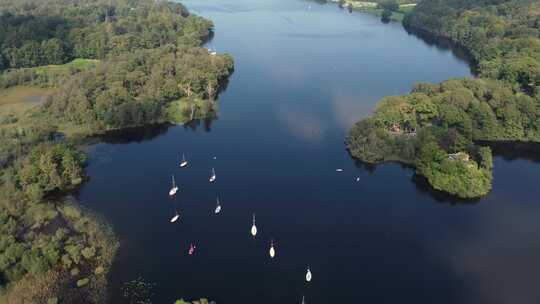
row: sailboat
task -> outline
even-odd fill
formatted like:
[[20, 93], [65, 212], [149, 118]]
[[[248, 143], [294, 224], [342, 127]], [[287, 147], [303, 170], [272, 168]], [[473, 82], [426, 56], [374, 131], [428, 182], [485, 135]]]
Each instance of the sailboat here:
[[272, 239], [271, 244], [269, 251], [269, 254], [271, 258], [274, 258], [275, 256], [275, 251], [273, 241]]
[[184, 154], [182, 154], [182, 161], [180, 163], [180, 167], [185, 167], [189, 164], [188, 163], [186, 159]]
[[209, 179], [209, 182], [215, 182], [216, 178], [216, 174], [214, 168], [212, 168], [212, 174]]
[[253, 237], [255, 237], [257, 233], [257, 228], [255, 222], [256, 222], [255, 218], [255, 214], [253, 214], [253, 224], [251, 228], [251, 233]]
[[220, 203], [219, 198], [217, 198], [217, 202], [215, 210], [215, 214], [216, 214], [220, 213], [221, 209], [221, 207]]
[[194, 251], [196, 247], [192, 244], [190, 244], [190, 249], [189, 247], [188, 253], [189, 255], [193, 255], [194, 253]]
[[174, 175], [172, 175], [172, 187], [169, 192], [169, 193], [170, 196], [174, 196], [177, 192], [180, 189], [176, 186], [175, 182]]
[[309, 267], [307, 269], [306, 277], [306, 281], [309, 282], [310, 282], [312, 278], [312, 274]]
[[179, 216], [178, 212], [176, 212], [174, 217], [171, 218], [170, 222], [173, 223], [177, 221], [179, 219], [180, 215]]

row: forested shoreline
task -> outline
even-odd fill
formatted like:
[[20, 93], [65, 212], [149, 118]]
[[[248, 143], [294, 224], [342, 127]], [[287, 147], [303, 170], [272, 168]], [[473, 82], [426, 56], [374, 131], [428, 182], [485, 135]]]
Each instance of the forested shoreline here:
[[454, 79], [438, 84], [416, 84], [409, 95], [388, 97], [379, 102], [372, 116], [357, 123], [350, 131], [346, 141], [352, 156], [366, 162], [400, 161], [415, 166], [417, 174], [424, 176], [433, 188], [464, 198], [475, 198], [486, 194], [491, 190], [492, 170], [492, 155], [488, 147], [482, 147], [479, 142], [513, 141], [540, 142], [540, 38], [540, 3], [530, 0], [484, 1], [443, 0], [424, 0], [404, 19], [404, 25], [410, 30], [420, 30], [436, 37], [443, 37], [462, 47], [470, 54], [472, 63], [478, 72], [478, 79]]
[[182, 4], [165, 1], [141, 0], [88, 0], [82, 1], [60, 0], [0, 0], [0, 89], [24, 86], [48, 87], [53, 90], [44, 103], [29, 110], [0, 120], [0, 271], [0, 303], [104, 303], [106, 294], [106, 276], [118, 246], [112, 230], [97, 216], [81, 208], [67, 195], [81, 186], [86, 179], [84, 171], [86, 156], [79, 148], [86, 138], [106, 131], [155, 123], [182, 123], [189, 119], [206, 117], [216, 110], [216, 98], [234, 67], [231, 56], [211, 53], [200, 46], [211, 35], [213, 24], [208, 20], [190, 14]]

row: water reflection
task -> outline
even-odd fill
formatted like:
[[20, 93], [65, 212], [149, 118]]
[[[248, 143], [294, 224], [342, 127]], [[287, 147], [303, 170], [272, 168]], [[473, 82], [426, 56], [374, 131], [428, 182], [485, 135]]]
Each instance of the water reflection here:
[[99, 138], [103, 143], [114, 144], [124, 144], [133, 142], [138, 143], [145, 141], [154, 139], [160, 135], [165, 134], [168, 129], [173, 125], [169, 124], [158, 124], [156, 125], [151, 125], [147, 126], [130, 128], [121, 130], [117, 130], [109, 131], [99, 137]]
[[[429, 196], [439, 203], [447, 203], [451, 205], [466, 205], [475, 204], [481, 201], [481, 198], [470, 199], [466, 199], [455, 196], [448, 193], [439, 191], [430, 186], [426, 178], [415, 173], [411, 178], [411, 180], [420, 194]], [[412, 171], [415, 168], [410, 167]]]
[[343, 89], [337, 89], [333, 95], [331, 102], [332, 109], [334, 114], [334, 119], [337, 125], [347, 132], [357, 121], [366, 117], [372, 112], [372, 108], [369, 102], [359, 102], [359, 100], [366, 99], [371, 100], [375, 99], [374, 97], [358, 96], [352, 92], [348, 92]]
[[325, 129], [326, 129], [320, 117], [308, 112], [304, 109], [296, 108], [292, 106], [283, 106], [279, 108], [277, 113], [278, 119], [288, 131], [298, 139], [305, 141], [305, 142], [316, 143], [321, 141]]
[[530, 161], [534, 163], [540, 163], [540, 143], [520, 142], [479, 142], [479, 144], [489, 146], [492, 150], [494, 156], [498, 156], [502, 158], [507, 161], [511, 161], [515, 160], [522, 159]]
[[[471, 63], [471, 58], [465, 49], [457, 45], [450, 40], [442, 37], [435, 37], [429, 33], [421, 30], [416, 29], [412, 29], [404, 26], [405, 31], [410, 35], [417, 37], [427, 45], [431, 47], [435, 47], [438, 51], [446, 51], [450, 50], [454, 56], [465, 62]], [[476, 70], [473, 64], [470, 67], [473, 74], [476, 74]]]
[[[109, 131], [95, 139], [91, 140], [91, 142], [95, 142], [99, 141], [108, 144], [118, 144], [139, 143], [152, 140], [166, 133], [168, 129], [174, 126], [173, 124], [156, 124], [140, 127], [128, 128], [126, 129]], [[205, 132], [211, 132], [213, 122], [218, 119], [217, 114], [203, 119], [195, 119], [184, 124], [183, 123], [184, 130], [195, 131], [201, 130]]]
[[453, 234], [436, 242], [434, 250], [448, 266], [453, 273], [466, 283], [467, 288], [471, 295], [467, 302], [474, 303], [508, 304], [512, 303], [529, 304], [540, 303], [540, 293], [537, 288], [540, 269], [538, 254], [540, 247], [538, 240], [538, 233], [540, 229], [540, 222], [537, 215], [540, 214], [540, 205], [531, 201], [525, 204], [518, 204], [510, 197], [491, 199], [486, 204], [496, 205], [496, 208], [484, 208], [474, 221], [467, 223], [469, 227], [466, 237]]
[[212, 115], [214, 116], [203, 118], [205, 119], [195, 119], [191, 121], [186, 123], [183, 125], [185, 130], [196, 131], [201, 127], [205, 132], [211, 132], [212, 123], [218, 119], [217, 115]]

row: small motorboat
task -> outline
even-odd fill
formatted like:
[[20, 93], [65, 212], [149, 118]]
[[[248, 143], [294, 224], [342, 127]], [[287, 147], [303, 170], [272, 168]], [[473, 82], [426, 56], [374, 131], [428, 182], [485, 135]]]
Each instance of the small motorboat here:
[[169, 192], [170, 197], [171, 196], [173, 196], [178, 192], [179, 188], [176, 186], [175, 182], [174, 175], [172, 175], [172, 187]]
[[222, 208], [221, 207], [220, 203], [219, 198], [217, 198], [217, 202], [215, 210], [215, 214], [219, 214], [220, 213]]
[[188, 253], [189, 255], [193, 255], [196, 247], [192, 244], [190, 244], [190, 247]]
[[173, 223], [177, 221], [179, 218], [180, 216], [177, 212], [173, 218], [171, 218], [170, 222]]
[[256, 225], [255, 214], [253, 214], [253, 223], [251, 229], [251, 233], [254, 238], [257, 234], [257, 229]]
[[216, 178], [216, 174], [214, 168], [212, 168], [212, 172], [210, 177], [209, 180], [210, 183], [215, 182]]
[[360, 177], [357, 177], [356, 180], [356, 182], [359, 182], [360, 181]]
[[188, 164], [187, 160], [186, 159], [184, 153], [182, 156], [182, 159], [180, 163], [180, 167], [182, 167], [182, 168], [187, 166]]
[[343, 172], [344, 170], [340, 168], [336, 169], [336, 172]]
[[307, 269], [306, 277], [306, 281], [309, 282], [312, 280], [312, 274], [309, 267]]

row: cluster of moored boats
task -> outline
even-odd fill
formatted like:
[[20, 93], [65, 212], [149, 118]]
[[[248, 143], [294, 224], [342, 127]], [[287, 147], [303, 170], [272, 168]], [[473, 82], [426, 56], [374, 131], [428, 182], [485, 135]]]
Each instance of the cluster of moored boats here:
[[[172, 186], [169, 192], [169, 196], [174, 197], [178, 193], [179, 189], [176, 183], [174, 173], [172, 176]], [[252, 226], [250, 230], [252, 237], [256, 237], [258, 232], [256, 224], [256, 217], [254, 212], [252, 218]], [[270, 245], [269, 254], [270, 258], [274, 258], [276, 255], [276, 251], [273, 240], [271, 240]], [[216, 207], [214, 210], [215, 215], [221, 213], [222, 207], [218, 196], [216, 199]], [[217, 178], [216, 173], [214, 168], [212, 168], [211, 173], [208, 179], [209, 183], [214, 183]], [[185, 168], [188, 166], [188, 162], [186, 159], [185, 154], [183, 154], [179, 164], [180, 168]], [[309, 265], [305, 276], [305, 280], [309, 283], [312, 279], [312, 275]], [[176, 209], [175, 214], [170, 220], [171, 224], [179, 221], [180, 215]], [[196, 247], [192, 242], [188, 250], [188, 255], [194, 255]], [[302, 299], [302, 304], [306, 303], [304, 296]], [[216, 159], [216, 157], [213, 158]]]

